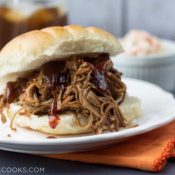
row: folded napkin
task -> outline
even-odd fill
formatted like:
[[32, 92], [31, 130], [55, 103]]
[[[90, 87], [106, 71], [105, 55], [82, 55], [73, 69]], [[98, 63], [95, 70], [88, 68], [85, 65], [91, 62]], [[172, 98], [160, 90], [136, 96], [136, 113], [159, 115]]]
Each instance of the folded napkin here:
[[115, 166], [128, 167], [143, 170], [157, 172], [163, 169], [163, 168], [166, 163], [167, 159], [171, 157], [175, 157], [175, 121], [165, 126], [150, 132], [140, 135], [131, 138], [124, 142], [108, 148], [100, 150], [88, 152], [76, 153], [57, 154], [53, 155], [46, 155], [47, 157], [59, 159], [78, 161], [92, 163], [111, 165]]

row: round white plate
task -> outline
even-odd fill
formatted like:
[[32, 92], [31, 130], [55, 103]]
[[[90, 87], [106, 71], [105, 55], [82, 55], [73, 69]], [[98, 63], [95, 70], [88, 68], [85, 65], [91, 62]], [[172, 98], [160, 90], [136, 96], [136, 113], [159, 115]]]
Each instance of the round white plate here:
[[139, 124], [139, 126], [132, 128], [125, 129], [117, 132], [107, 133], [99, 135], [95, 135], [93, 134], [89, 135], [73, 136], [59, 137], [55, 139], [48, 139], [46, 135], [33, 131], [25, 129], [17, 128], [16, 132], [12, 132], [7, 125], [8, 123], [4, 125], [0, 123], [0, 149], [26, 153], [46, 154], [55, 153], [62, 153], [82, 151], [87, 151], [104, 147], [110, 144], [113, 144], [121, 141], [129, 137], [150, 131], [166, 124], [174, 120], [175, 118], [175, 99], [171, 94], [164, 91], [160, 88], [150, 83], [138, 80], [130, 79], [126, 79], [124, 80], [127, 85], [129, 94], [137, 97], [141, 100], [142, 106], [142, 116], [133, 122], [136, 124]]

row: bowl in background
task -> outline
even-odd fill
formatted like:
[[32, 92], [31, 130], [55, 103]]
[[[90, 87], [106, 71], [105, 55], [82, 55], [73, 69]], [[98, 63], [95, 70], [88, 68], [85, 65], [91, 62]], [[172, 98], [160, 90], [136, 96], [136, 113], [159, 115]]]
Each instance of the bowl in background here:
[[151, 82], [158, 85], [164, 89], [168, 91], [175, 91], [175, 42], [170, 40], [161, 40], [162, 43], [165, 48], [165, 53], [149, 56], [131, 56], [123, 54], [117, 56], [112, 58], [114, 65], [117, 69], [118, 70], [123, 73], [123, 76], [128, 77], [144, 80]]

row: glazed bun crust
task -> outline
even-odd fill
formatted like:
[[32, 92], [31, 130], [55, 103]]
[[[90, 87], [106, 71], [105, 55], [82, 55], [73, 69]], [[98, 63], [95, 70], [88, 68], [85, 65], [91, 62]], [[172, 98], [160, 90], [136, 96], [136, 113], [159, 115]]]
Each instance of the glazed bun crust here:
[[63, 27], [51, 27], [40, 30], [37, 30], [26, 33], [17, 37], [11, 41], [4, 47], [0, 53], [0, 77], [6, 76], [6, 77], [10, 74], [14, 74], [18, 72], [24, 72], [36, 69], [45, 63], [54, 60], [66, 59], [71, 55], [83, 54], [94, 53], [109, 53], [111, 56], [116, 55], [122, 51], [122, 47], [116, 38], [109, 33], [101, 29], [93, 27], [89, 27], [87, 28], [75, 25], [70, 25]]

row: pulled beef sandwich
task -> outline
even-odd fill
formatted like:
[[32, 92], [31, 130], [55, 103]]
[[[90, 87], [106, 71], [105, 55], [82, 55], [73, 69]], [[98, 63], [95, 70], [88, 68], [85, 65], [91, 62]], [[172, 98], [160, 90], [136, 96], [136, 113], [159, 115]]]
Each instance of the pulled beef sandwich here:
[[116, 55], [122, 51], [121, 45], [112, 35], [100, 29], [93, 27], [85, 28], [73, 25], [64, 27], [54, 27], [46, 28], [42, 30], [34, 31], [21, 35], [10, 42], [3, 48], [0, 54], [0, 82], [1, 86], [0, 109], [2, 122], [5, 122], [7, 118], [10, 118], [11, 124], [11, 128], [22, 127], [50, 134], [55, 134], [59, 135], [68, 134], [77, 134], [93, 132], [96, 133], [101, 133], [104, 131], [117, 131], [121, 128], [127, 127], [128, 123], [140, 115], [140, 104], [138, 99], [133, 97], [126, 96], [126, 86], [121, 79], [121, 73], [114, 69], [110, 56]]

